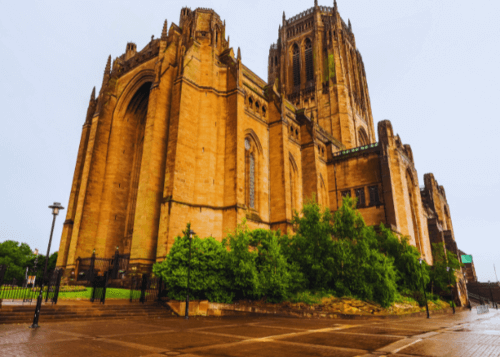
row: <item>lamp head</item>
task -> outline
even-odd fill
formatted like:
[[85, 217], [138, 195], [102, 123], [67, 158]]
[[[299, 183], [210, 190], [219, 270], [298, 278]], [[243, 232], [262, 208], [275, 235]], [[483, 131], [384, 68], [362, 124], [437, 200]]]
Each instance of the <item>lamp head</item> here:
[[189, 239], [192, 239], [195, 234], [196, 236], [196, 234], [193, 230], [189, 230], [188, 234], [189, 232]]
[[421, 266], [424, 259], [422, 258], [417, 259], [419, 260], [420, 264]]
[[63, 210], [65, 208], [58, 202], [54, 202], [54, 204], [48, 207], [51, 208], [53, 210], [52, 213], [53, 215], [57, 216], [59, 212], [59, 210]]

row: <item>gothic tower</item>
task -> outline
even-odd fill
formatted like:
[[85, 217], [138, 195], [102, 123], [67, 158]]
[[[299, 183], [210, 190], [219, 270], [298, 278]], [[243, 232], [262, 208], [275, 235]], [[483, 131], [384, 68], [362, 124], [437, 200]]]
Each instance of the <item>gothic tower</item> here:
[[334, 7], [318, 6], [315, 0], [315, 6], [287, 20], [284, 12], [277, 43], [270, 46], [268, 65], [268, 83], [278, 83], [280, 93], [284, 92], [287, 98], [299, 109], [304, 109], [305, 113], [336, 139], [340, 141], [347, 149], [375, 142], [375, 133], [365, 70], [361, 55], [357, 48], [350, 20], [346, 26], [339, 14], [335, 0]]

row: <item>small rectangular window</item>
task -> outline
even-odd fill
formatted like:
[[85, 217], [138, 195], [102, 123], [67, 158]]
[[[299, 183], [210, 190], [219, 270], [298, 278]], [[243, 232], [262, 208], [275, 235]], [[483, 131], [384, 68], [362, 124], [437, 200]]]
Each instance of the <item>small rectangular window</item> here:
[[342, 197], [351, 196], [351, 191], [349, 190], [345, 190], [341, 192]]
[[360, 189], [356, 189], [355, 192], [357, 200], [357, 207], [364, 207], [365, 205], [365, 195], [364, 188], [358, 188]]
[[379, 205], [380, 203], [378, 188], [377, 186], [371, 186], [369, 187], [370, 203], [372, 205]]

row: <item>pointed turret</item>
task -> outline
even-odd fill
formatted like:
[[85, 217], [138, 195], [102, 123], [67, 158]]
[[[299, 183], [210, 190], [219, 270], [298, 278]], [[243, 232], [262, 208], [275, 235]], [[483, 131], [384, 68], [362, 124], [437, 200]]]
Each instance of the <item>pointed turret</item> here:
[[333, 8], [334, 12], [337, 12], [337, 2], [338, 1], [334, 0], [334, 4]]
[[282, 20], [283, 28], [285, 26], [286, 22], [285, 10], [284, 12], [283, 10], [283, 16]]
[[240, 47], [238, 47], [237, 56], [237, 60], [241, 61], [241, 54]]
[[95, 86], [94, 86], [92, 91], [90, 100], [92, 101], [95, 100], [95, 94], [96, 90]]
[[164, 22], [163, 30], [162, 28], [161, 40], [166, 40], [167, 38], [167, 25], [168, 23], [166, 19]]
[[318, 0], [314, 0], [314, 7], [318, 7]]
[[109, 75], [111, 72], [111, 55], [109, 55], [106, 65], [104, 73], [104, 75]]
[[351, 30], [352, 33], [352, 26], [349, 18], [348, 21], [348, 26], [349, 30]]

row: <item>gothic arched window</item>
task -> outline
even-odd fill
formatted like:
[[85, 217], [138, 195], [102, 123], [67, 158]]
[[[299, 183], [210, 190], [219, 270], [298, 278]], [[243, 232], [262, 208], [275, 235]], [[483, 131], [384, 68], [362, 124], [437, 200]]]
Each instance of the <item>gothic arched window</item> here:
[[300, 53], [299, 48], [297, 44], [294, 44], [293, 49], [293, 80], [294, 86], [300, 86]]
[[249, 204], [250, 208], [255, 208], [255, 161], [254, 154], [252, 153], [249, 158]]
[[305, 49], [305, 55], [306, 75], [306, 81], [312, 81], [314, 78], [313, 65], [313, 61], [312, 44], [311, 40], [308, 38], [307, 40], [306, 38]]
[[360, 128], [358, 132], [358, 140], [359, 146], [369, 145], [370, 141], [366, 132], [364, 129], [365, 128]]

